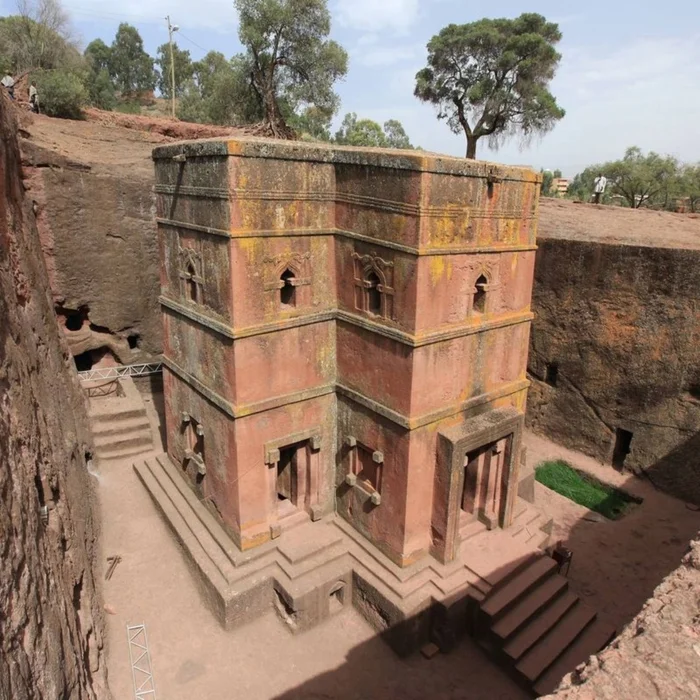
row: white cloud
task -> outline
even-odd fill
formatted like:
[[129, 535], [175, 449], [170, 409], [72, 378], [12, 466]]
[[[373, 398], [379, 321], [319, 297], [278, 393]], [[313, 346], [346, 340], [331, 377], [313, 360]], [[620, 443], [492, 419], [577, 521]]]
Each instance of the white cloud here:
[[336, 0], [333, 8], [333, 18], [346, 27], [353, 29], [374, 33], [386, 30], [402, 33], [408, 31], [417, 21], [419, 14], [419, 0]]

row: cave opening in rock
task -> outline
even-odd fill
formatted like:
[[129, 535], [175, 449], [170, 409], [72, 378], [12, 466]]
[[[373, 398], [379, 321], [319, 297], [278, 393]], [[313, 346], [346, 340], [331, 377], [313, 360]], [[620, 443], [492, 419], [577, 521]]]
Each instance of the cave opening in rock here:
[[132, 333], [127, 337], [127, 341], [130, 349], [132, 350], [136, 350], [140, 348], [140, 343], [141, 339], [140, 334], [136, 333]]

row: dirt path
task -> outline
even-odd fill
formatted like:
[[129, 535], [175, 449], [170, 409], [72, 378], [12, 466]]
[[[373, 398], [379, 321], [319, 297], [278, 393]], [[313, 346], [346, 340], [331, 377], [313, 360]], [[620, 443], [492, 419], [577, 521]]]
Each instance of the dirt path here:
[[690, 541], [700, 529], [700, 513], [689, 509], [685, 503], [657, 491], [649, 482], [627, 474], [621, 474], [593, 459], [559, 446], [529, 432], [524, 440], [528, 450], [528, 462], [535, 465], [544, 460], [560, 458], [606, 482], [644, 499], [643, 503], [622, 519], [614, 522], [606, 520], [541, 485], [536, 484], [536, 505], [556, 522], [552, 539], [562, 539], [574, 553], [570, 576], [571, 586], [613, 624], [619, 628], [631, 621], [665, 576], [678, 567]]

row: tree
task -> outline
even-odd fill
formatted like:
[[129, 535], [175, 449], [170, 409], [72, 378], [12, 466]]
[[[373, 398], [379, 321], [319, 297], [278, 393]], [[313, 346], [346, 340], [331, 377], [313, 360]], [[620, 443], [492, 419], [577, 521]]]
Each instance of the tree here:
[[57, 0], [17, 0], [18, 14], [0, 19], [0, 60], [8, 70], [18, 73], [31, 69], [49, 69], [60, 68], [70, 70], [80, 66], [80, 56], [68, 16]]
[[[175, 70], [175, 93], [176, 97], [181, 97], [188, 82], [193, 76], [193, 66], [189, 50], [181, 50], [175, 42], [173, 45], [173, 51]], [[157, 51], [157, 57], [155, 62], [159, 67], [157, 86], [161, 94], [166, 98], [171, 98], [171, 81], [172, 83], [170, 45], [166, 43], [160, 46]]]
[[87, 90], [89, 103], [99, 108], [109, 110], [113, 109], [116, 104], [116, 90], [109, 73], [112, 55], [111, 49], [100, 39], [96, 39], [87, 46], [84, 53], [87, 66], [87, 74], [85, 78], [85, 86]]
[[407, 134], [402, 124], [397, 120], [392, 119], [385, 122], [384, 127], [384, 132], [386, 136], [386, 145], [391, 148], [402, 149], [414, 149]]
[[415, 95], [422, 101], [434, 104], [438, 111], [438, 119], [444, 119], [455, 134], [464, 131], [467, 142], [466, 158], [475, 159], [478, 140], [487, 136], [491, 147], [498, 147], [504, 139], [517, 133], [526, 141], [534, 135], [547, 133], [565, 114], [548, 89], [561, 57], [554, 47], [562, 38], [557, 24], [548, 22], [539, 14], [525, 13], [515, 19], [485, 19], [469, 24], [448, 26], [430, 40], [428, 47], [428, 66], [416, 74]]
[[355, 112], [346, 114], [340, 128], [335, 135], [335, 142], [341, 145], [369, 147], [387, 147], [387, 142], [386, 137], [381, 127], [378, 123], [368, 119], [360, 119], [359, 121]]
[[111, 48], [104, 43], [101, 39], [95, 39], [87, 46], [84, 52], [84, 56], [89, 63], [92, 70], [98, 73], [103, 70], [109, 70], [112, 59], [112, 53]]
[[653, 152], [644, 155], [640, 148], [635, 146], [627, 149], [623, 158], [619, 160], [590, 166], [576, 176], [570, 189], [571, 193], [585, 201], [589, 200], [592, 192], [594, 179], [601, 173], [606, 176], [608, 183], [606, 195], [619, 196], [630, 208], [638, 208], [643, 206], [668, 208], [676, 196], [680, 196], [679, 179], [680, 167], [678, 161], [670, 156], [662, 156]]
[[684, 165], [679, 174], [680, 196], [688, 199], [691, 212], [696, 213], [700, 204], [700, 163], [693, 165]]
[[263, 115], [261, 106], [250, 86], [250, 66], [245, 56], [238, 55], [227, 61], [223, 55], [217, 52], [210, 52], [200, 61], [193, 63], [193, 77], [185, 86], [178, 110], [178, 116], [181, 120], [224, 125], [236, 125], [260, 122]]
[[280, 103], [285, 100], [294, 112], [312, 105], [333, 115], [337, 109], [338, 98], [333, 89], [333, 84], [347, 74], [347, 54], [341, 46], [328, 38], [330, 30], [330, 15], [326, 0], [233, 0], [240, 17], [239, 37], [247, 52], [250, 69], [250, 83], [262, 107], [264, 126], [276, 137], [290, 138], [295, 135], [288, 125]]
[[541, 188], [541, 194], [546, 197], [550, 196], [553, 184], [554, 176], [551, 170], [541, 170], [542, 176], [543, 176]]
[[339, 144], [360, 147], [375, 147], [409, 149], [413, 148], [402, 124], [397, 120], [388, 120], [384, 125], [384, 129], [375, 121], [368, 119], [358, 119], [355, 112], [346, 114], [340, 127], [335, 136], [335, 142]]
[[309, 106], [300, 115], [294, 114], [289, 119], [290, 126], [303, 138], [319, 141], [330, 142], [331, 138], [330, 130], [331, 126], [331, 116], [326, 111], [314, 106]]
[[143, 47], [143, 41], [137, 29], [126, 23], [121, 23], [111, 47], [110, 67], [109, 72], [118, 90], [124, 95], [128, 95], [138, 92], [146, 92], [154, 90], [156, 81], [153, 59], [146, 53]]

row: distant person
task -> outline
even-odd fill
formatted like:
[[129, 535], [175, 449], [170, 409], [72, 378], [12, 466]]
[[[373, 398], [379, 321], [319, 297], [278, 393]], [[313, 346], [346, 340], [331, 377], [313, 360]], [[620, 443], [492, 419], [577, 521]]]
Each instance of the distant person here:
[[10, 99], [14, 100], [14, 90], [15, 82], [12, 76], [8, 72], [0, 82], [7, 91]]
[[601, 198], [605, 191], [607, 183], [607, 179], [602, 173], [598, 173], [600, 174], [595, 178], [594, 183], [593, 203], [599, 204]]
[[32, 82], [29, 89], [29, 94], [30, 108], [33, 113], [39, 114], [39, 107], [38, 94], [35, 82]]

